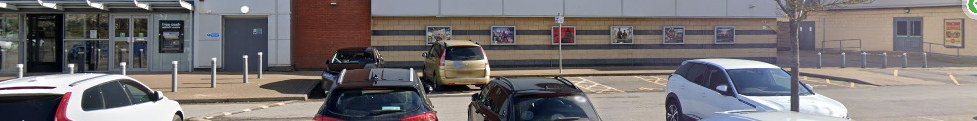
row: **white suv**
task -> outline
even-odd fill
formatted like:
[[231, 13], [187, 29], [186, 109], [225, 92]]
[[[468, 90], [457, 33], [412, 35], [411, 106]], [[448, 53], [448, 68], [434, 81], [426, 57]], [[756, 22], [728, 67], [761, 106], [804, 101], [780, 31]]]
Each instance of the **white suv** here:
[[[666, 90], [668, 94], [666, 98], [666, 120], [672, 121], [683, 120], [694, 118], [698, 119], [711, 117], [717, 112], [737, 110], [782, 111], [790, 111], [790, 75], [781, 68], [771, 64], [757, 61], [733, 59], [697, 59], [683, 62], [681, 67], [669, 77]], [[801, 83], [800, 96], [800, 113], [806, 113], [817, 114], [848, 119], [847, 108], [837, 101], [815, 93], [805, 84]]]
[[15, 120], [20, 121], [45, 120], [68, 121], [74, 120], [81, 121], [101, 121], [124, 120], [129, 121], [133, 120], [150, 121], [182, 121], [184, 114], [178, 102], [167, 99], [160, 92], [152, 90], [135, 79], [120, 75], [94, 74], [62, 74], [56, 75], [36, 76], [0, 81], [0, 114], [4, 115], [2, 120]]

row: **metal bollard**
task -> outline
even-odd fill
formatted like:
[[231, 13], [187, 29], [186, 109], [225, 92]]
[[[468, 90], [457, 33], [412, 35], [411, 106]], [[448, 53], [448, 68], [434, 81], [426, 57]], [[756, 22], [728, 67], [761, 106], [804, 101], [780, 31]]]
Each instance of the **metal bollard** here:
[[843, 52], [840, 54], [842, 55], [841, 64], [840, 68], [845, 68], [846, 66], [846, 54], [847, 53]]
[[868, 53], [864, 52], [862, 53], [861, 53], [863, 58], [862, 59], [861, 68], [866, 68], [867, 62], [867, 54]]
[[903, 53], [902, 55], [903, 61], [902, 68], [907, 68], [908, 64], [908, 58], [906, 53]]
[[819, 70], [822, 66], [822, 54], [823, 53], [819, 52], [817, 54], [818, 59], [817, 57], [817, 67]]
[[69, 69], [69, 72], [67, 73], [72, 74], [74, 74], [75, 68], [75, 64], [71, 63], [73, 64], [69, 64], [67, 65]]
[[122, 75], [126, 75], [126, 69], [127, 71], [126, 66], [127, 65], [126, 62], [122, 62], [120, 63], [121, 69], [121, 73]]
[[172, 61], [173, 68], [172, 73], [172, 92], [177, 92], [178, 86], [178, 80], [177, 76], [178, 72], [178, 61]]
[[258, 52], [257, 54], [259, 57], [259, 61], [258, 65], [259, 63], [258, 70], [258, 79], [261, 79], [263, 76], [263, 52]]
[[23, 78], [24, 74], [24, 66], [26, 65], [22, 64], [17, 64], [16, 66], [18, 69], [18, 73], [17, 78]]
[[883, 52], [882, 57], [882, 68], [887, 68], [887, 64], [888, 60], [887, 57], [887, 53], [885, 52]]
[[243, 79], [244, 83], [248, 83], [249, 79], [248, 78], [248, 57], [247, 55], [243, 55], [242, 57], [244, 61], [243, 62]]
[[923, 52], [922, 57], [923, 55], [923, 66], [921, 67], [925, 68], [928, 68], [928, 58], [927, 58], [928, 56], [926, 52]]
[[216, 66], [217, 62], [216, 63], [217, 59], [217, 58], [211, 58], [211, 65], [212, 63], [211, 70], [211, 88], [216, 88], [216, 80], [217, 64]]

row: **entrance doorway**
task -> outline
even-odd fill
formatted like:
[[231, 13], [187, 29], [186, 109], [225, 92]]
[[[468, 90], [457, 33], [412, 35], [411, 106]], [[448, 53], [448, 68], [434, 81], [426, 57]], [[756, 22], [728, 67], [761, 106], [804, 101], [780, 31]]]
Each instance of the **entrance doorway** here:
[[148, 15], [112, 15], [110, 22], [110, 34], [112, 35], [110, 38], [111, 44], [110, 61], [112, 70], [121, 70], [119, 63], [125, 62], [128, 70], [137, 71], [147, 71], [151, 60], [147, 57], [151, 50], [148, 48], [150, 43], [149, 20], [150, 20]]
[[246, 18], [224, 18], [224, 25], [223, 32], [225, 33], [223, 45], [224, 66], [225, 71], [243, 71], [244, 60], [242, 59], [242, 55], [249, 55], [248, 62], [248, 70], [253, 71], [258, 70], [257, 66], [261, 66], [265, 69], [267, 69], [267, 59], [264, 57], [264, 65], [258, 65], [257, 60], [258, 59], [257, 52], [265, 52], [267, 55], [268, 41], [268, 33], [266, 32], [268, 25], [268, 21], [266, 17], [248, 17]]
[[815, 37], [816, 31], [816, 26], [815, 28], [816, 23], [813, 21], [801, 21], [799, 25], [799, 31], [798, 35], [800, 50], [815, 50], [816, 46], [816, 39], [815, 41], [816, 35]]
[[63, 14], [26, 14], [27, 24], [27, 30], [26, 53], [27, 57], [26, 62], [26, 72], [62, 72], [62, 67], [63, 43], [62, 44], [63, 36]]
[[893, 43], [893, 50], [898, 51], [923, 51], [923, 41], [922, 32], [923, 28], [922, 23], [922, 18], [916, 17], [898, 17], [894, 18], [893, 29], [894, 36]]

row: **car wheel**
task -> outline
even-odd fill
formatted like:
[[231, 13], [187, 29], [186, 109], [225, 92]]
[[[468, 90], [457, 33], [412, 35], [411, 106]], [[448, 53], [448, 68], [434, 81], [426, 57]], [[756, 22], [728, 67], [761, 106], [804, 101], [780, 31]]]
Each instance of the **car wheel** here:
[[173, 121], [183, 121], [183, 120], [182, 116], [178, 115], [175, 115], [172, 120]]
[[668, 121], [684, 121], [684, 114], [682, 114], [682, 109], [680, 104], [678, 101], [672, 100], [673, 101], [668, 101], [666, 105], [666, 109], [665, 120]]

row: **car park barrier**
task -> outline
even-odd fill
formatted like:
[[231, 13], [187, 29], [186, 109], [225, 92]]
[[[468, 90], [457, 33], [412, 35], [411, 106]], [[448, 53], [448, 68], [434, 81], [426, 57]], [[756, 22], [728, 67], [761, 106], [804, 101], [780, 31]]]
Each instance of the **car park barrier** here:
[[817, 62], [818, 60], [817, 64], [817, 68], [820, 69], [822, 66], [822, 54], [823, 53], [819, 52], [817, 54]]
[[863, 51], [863, 53], [861, 53], [862, 57], [863, 57], [862, 59], [861, 68], [866, 68], [867, 62], [867, 54], [869, 54]]
[[24, 64], [18, 64], [15, 66], [19, 69], [18, 70], [17, 78], [23, 78], [24, 72]]
[[216, 66], [217, 62], [216, 63], [217, 59], [216, 57], [215, 57], [213, 58], [211, 58], [211, 88], [216, 88], [216, 80], [217, 64]]
[[842, 58], [841, 59], [841, 63], [840, 68], [845, 68], [846, 64], [846, 53], [844, 52], [841, 53]]
[[73, 64], [69, 64], [67, 65], [69, 69], [68, 72], [70, 74], [74, 74], [75, 68], [75, 64], [71, 63]]
[[902, 55], [903, 62], [902, 67], [903, 68], [907, 68], [908, 64], [908, 58], [907, 53], [904, 52]]
[[882, 54], [882, 68], [887, 68], [887, 64], [888, 60], [887, 58], [887, 54], [888, 53], [884, 52]]
[[172, 72], [172, 92], [177, 92], [178, 82], [177, 76], [178, 74], [178, 61], [172, 61], [172, 67], [173, 65]]
[[244, 83], [248, 83], [249, 82], [248, 77], [248, 55], [244, 55], [242, 56], [243, 60], [243, 81]]
[[127, 70], [126, 65], [127, 65], [126, 62], [120, 62], [121, 72], [122, 75], [126, 75], [126, 70], [127, 72], [126, 68]]
[[258, 52], [257, 54], [259, 57], [258, 61], [259, 59], [258, 65], [259, 63], [258, 70], [258, 79], [261, 79], [263, 75], [263, 52]]

